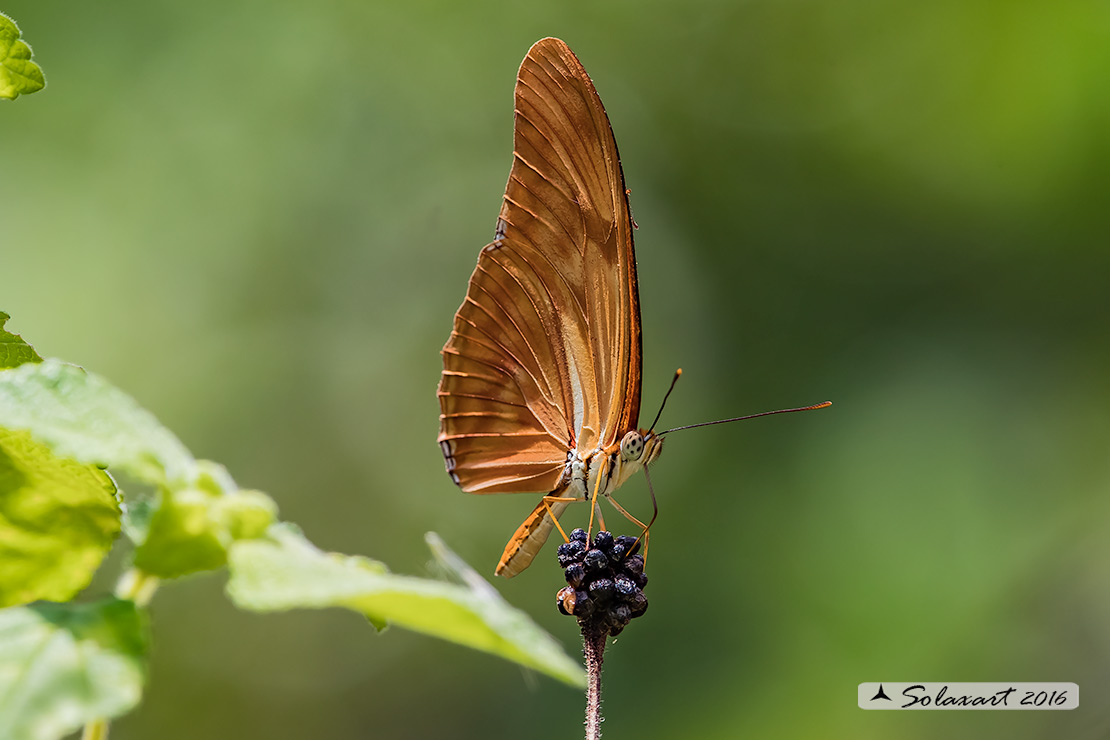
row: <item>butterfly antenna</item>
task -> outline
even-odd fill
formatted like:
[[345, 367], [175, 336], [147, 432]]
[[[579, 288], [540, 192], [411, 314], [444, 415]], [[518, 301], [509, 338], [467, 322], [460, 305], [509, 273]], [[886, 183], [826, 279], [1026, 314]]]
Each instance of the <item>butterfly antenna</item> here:
[[658, 412], [649, 429], [649, 433], [653, 430], [656, 424], [659, 420], [666, 403], [678, 380], [682, 374], [682, 368], [677, 368], [669, 388], [665, 395]]
[[693, 428], [726, 423], [771, 415], [804, 411], [815, 410], [825, 408], [832, 405], [832, 401], [826, 401], [821, 403], [808, 406], [770, 411], [738, 417], [714, 421], [700, 423], [669, 429], [658, 433], [657, 436], [661, 436], [676, 431]]

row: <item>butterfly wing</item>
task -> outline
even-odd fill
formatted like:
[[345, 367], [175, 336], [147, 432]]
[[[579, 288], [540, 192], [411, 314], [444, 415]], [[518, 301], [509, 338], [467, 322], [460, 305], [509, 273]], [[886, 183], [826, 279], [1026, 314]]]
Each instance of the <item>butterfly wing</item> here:
[[615, 442], [637, 422], [640, 401], [641, 347], [639, 310], [630, 213], [616, 143], [599, 96], [580, 62], [563, 42], [549, 37], [534, 44], [519, 69], [515, 93], [514, 158], [494, 240], [481, 251], [465, 300], [455, 316], [453, 331], [442, 352], [444, 367], [438, 391], [441, 407], [439, 439], [449, 472], [464, 491], [478, 493], [554, 491], [560, 484], [570, 450], [584, 457]]

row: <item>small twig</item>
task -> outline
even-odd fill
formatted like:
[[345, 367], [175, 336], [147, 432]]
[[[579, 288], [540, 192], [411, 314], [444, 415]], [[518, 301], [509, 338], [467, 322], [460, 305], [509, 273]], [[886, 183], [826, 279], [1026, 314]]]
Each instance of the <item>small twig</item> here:
[[588, 679], [585, 725], [586, 729], [586, 740], [599, 740], [601, 736], [601, 723], [603, 719], [601, 713], [601, 676], [604, 651], [608, 634], [604, 629], [599, 626], [597, 620], [588, 619], [579, 622], [581, 623]]

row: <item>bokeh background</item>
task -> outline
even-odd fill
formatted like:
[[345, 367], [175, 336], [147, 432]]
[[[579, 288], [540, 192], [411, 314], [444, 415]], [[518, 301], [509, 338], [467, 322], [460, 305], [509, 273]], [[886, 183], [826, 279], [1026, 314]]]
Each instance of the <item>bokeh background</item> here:
[[[1110, 736], [1110, 37], [1106, 3], [785, 1], [713, 2], [236, 2], [59, 3], [5, 0], [49, 77], [46, 91], [0, 107], [5, 178], [0, 179], [0, 307], [39, 352], [79, 363], [112, 379], [156, 413], [197, 455], [224, 462], [242, 485], [267, 490], [320, 547], [381, 558], [400, 573], [428, 573], [423, 533], [432, 529], [486, 574], [534, 498], [464, 496], [447, 479], [436, 444], [438, 356], [480, 248], [491, 238], [510, 161], [514, 72], [532, 42], [548, 34], [565, 38], [593, 75], [616, 130], [635, 214], [645, 346], [644, 415], [649, 421], [676, 366], [687, 371], [664, 415], [669, 426], [833, 398], [833, 409], [675, 434], [652, 474], [662, 511], [652, 536], [650, 610], [609, 648], [606, 664], [606, 733], [615, 738], [1104, 738]], [[336, 611], [260, 616], [234, 611], [214, 574], [164, 586], [152, 603], [155, 641], [149, 691], [140, 710], [113, 725], [113, 738], [569, 738], [581, 733], [582, 696], [495, 658], [395, 629], [375, 636], [357, 615]], [[856, 684], [873, 680], [1078, 681], [1082, 706], [1074, 712], [865, 713], [855, 706]], [[561, 575], [551, 558], [499, 589], [577, 652], [576, 626], [553, 609]], [[621, 501], [643, 514], [650, 506], [642, 477], [627, 486]]]

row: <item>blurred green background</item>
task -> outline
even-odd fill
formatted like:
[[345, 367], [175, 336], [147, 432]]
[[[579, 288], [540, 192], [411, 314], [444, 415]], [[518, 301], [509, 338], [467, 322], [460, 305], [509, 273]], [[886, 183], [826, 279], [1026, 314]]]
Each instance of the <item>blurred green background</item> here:
[[[536, 497], [462, 495], [446, 477], [436, 443], [438, 356], [481, 246], [490, 241], [510, 163], [514, 73], [530, 44], [548, 34], [566, 39], [593, 75], [617, 133], [636, 220], [645, 349], [644, 415], [649, 422], [676, 366], [687, 371], [664, 415], [667, 426], [832, 399], [833, 409], [675, 434], [652, 474], [662, 513], [652, 535], [650, 610], [610, 647], [606, 663], [606, 736], [652, 738], [1110, 738], [1110, 105], [1110, 6], [1102, 2], [650, 2], [179, 2], [61, 3], [4, 0], [49, 77], [46, 91], [0, 107], [5, 176], [0, 183], [0, 306], [40, 352], [88, 366], [134, 394], [200, 455], [225, 463], [241, 485], [266, 489], [320, 547], [381, 558], [400, 573], [427, 574], [423, 532], [433, 529], [485, 574]], [[153, 601], [155, 642], [149, 691], [140, 710], [113, 725], [112, 738], [563, 738], [580, 736], [583, 699], [577, 692], [493, 658], [396, 629], [376, 637], [358, 616], [338, 611], [261, 616], [236, 612], [222, 595], [222, 577], [207, 575], [164, 587]], [[854, 705], [859, 681], [1078, 681], [1082, 706], [1074, 712], [864, 712]], [[536, 567], [498, 588], [577, 652], [576, 626], [553, 609], [560, 578], [550, 548]], [[650, 509], [642, 477], [627, 485], [620, 500], [641, 515]]]

